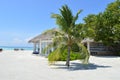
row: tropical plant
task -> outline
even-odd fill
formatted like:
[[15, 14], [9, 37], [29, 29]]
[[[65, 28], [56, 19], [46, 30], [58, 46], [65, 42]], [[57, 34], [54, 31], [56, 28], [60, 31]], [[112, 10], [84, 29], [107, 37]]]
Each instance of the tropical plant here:
[[116, 1], [109, 4], [108, 5], [106, 9], [103, 13], [99, 13], [97, 16], [97, 20], [95, 21], [97, 21], [96, 25], [96, 29], [94, 30], [96, 31], [95, 34], [96, 32], [95, 40], [100, 41], [102, 41], [104, 44], [109, 45], [113, 45], [117, 43], [120, 43], [120, 0], [116, 0]]
[[[58, 60], [61, 54], [62, 53], [66, 52], [66, 48], [68, 53], [67, 54], [66, 60], [66, 64], [69, 68], [70, 62], [70, 53], [73, 52], [72, 49], [72, 45], [77, 44], [81, 50], [82, 52], [79, 51], [79, 54], [85, 57], [82, 58], [84, 63], [87, 64], [89, 59], [89, 54], [87, 50], [83, 45], [82, 43], [81, 45], [81, 41], [83, 38], [83, 36], [80, 36], [82, 32], [80, 32], [82, 28], [81, 24], [77, 25], [78, 24], [75, 24], [78, 18], [78, 16], [81, 12], [81, 10], [77, 12], [77, 13], [74, 17], [71, 11], [68, 7], [69, 6], [65, 5], [60, 9], [58, 10], [60, 10], [60, 14], [52, 14], [52, 18], [55, 18], [56, 19], [56, 23], [59, 27], [58, 30], [51, 31], [54, 35], [53, 39], [53, 43], [49, 45], [48, 49], [50, 47], [54, 47], [54, 51], [49, 55], [48, 60], [53, 63]], [[81, 60], [81, 57], [80, 58]]]
[[96, 22], [97, 20], [96, 21], [97, 17], [97, 16], [93, 14], [90, 14], [82, 20], [84, 20], [84, 30], [82, 31], [85, 31], [84, 36], [94, 39], [95, 33]]

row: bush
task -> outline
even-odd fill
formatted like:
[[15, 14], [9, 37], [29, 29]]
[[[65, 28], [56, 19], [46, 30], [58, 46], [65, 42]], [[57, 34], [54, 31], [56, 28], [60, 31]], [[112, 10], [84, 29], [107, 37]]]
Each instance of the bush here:
[[[54, 60], [53, 58], [55, 58], [56, 61], [66, 61], [68, 52], [67, 49], [62, 52], [61, 54], [58, 55], [59, 57], [56, 56], [56, 53], [51, 53], [49, 54], [48, 59], [49, 59], [49, 61], [53, 61]], [[72, 52], [70, 53], [70, 60], [84, 59], [85, 58], [85, 55], [82, 55], [80, 52], [78, 53], [78, 52]], [[50, 59], [53, 59], [53, 60], [50, 60]], [[53, 57], [53, 56], [55, 56]], [[52, 58], [51, 57], [52, 57]]]
[[73, 43], [72, 47], [71, 48], [73, 52], [79, 52], [80, 50], [80, 49], [76, 43]]

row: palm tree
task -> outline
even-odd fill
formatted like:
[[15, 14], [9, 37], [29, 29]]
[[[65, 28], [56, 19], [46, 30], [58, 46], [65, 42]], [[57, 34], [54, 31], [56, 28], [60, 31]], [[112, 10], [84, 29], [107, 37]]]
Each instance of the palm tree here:
[[52, 14], [52, 18], [56, 18], [56, 22], [59, 26], [60, 30], [64, 32], [63, 33], [66, 39], [67, 39], [66, 43], [68, 50], [68, 54], [66, 64], [69, 68], [70, 56], [71, 47], [73, 43], [73, 38], [72, 40], [73, 35], [72, 34], [72, 30], [75, 26], [75, 23], [78, 18], [78, 14], [79, 15], [81, 11], [78, 11], [78, 12], [75, 17], [73, 15], [71, 11], [66, 4], [64, 7], [63, 5], [61, 10], [60, 8], [60, 13], [62, 14]]
[[59, 58], [60, 54], [61, 53], [65, 51], [67, 49], [68, 52], [66, 62], [66, 67], [67, 65], [69, 69], [70, 63], [70, 54], [72, 51], [71, 49], [73, 44], [75, 43], [79, 44], [77, 45], [83, 48], [82, 49], [83, 54], [81, 55], [85, 56], [84, 61], [82, 62], [87, 63], [88, 63], [89, 55], [87, 51], [86, 50], [86, 49], [81, 43], [82, 38], [78, 35], [82, 35], [81, 34], [78, 29], [79, 27], [79, 29], [82, 28], [81, 25], [76, 25], [75, 22], [77, 21], [78, 17], [78, 16], [81, 12], [81, 10], [77, 12], [77, 13], [74, 17], [71, 11], [68, 7], [69, 6], [65, 5], [60, 9], [58, 10], [60, 10], [60, 14], [52, 14], [52, 18], [55, 18], [56, 19], [56, 23], [59, 27], [59, 29], [54, 31], [50, 31], [54, 34], [53, 42], [54, 43], [48, 46], [54, 46], [54, 51], [53, 51], [51, 55], [50, 53], [49, 60], [50, 61], [55, 61]]

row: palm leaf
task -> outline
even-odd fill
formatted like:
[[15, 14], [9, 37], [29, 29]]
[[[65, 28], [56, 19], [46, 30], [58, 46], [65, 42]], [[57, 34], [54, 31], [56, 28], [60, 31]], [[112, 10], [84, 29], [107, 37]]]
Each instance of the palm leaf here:
[[81, 49], [81, 55], [83, 58], [83, 64], [88, 64], [90, 55], [88, 51], [85, 46], [81, 43], [78, 44], [78, 45]]

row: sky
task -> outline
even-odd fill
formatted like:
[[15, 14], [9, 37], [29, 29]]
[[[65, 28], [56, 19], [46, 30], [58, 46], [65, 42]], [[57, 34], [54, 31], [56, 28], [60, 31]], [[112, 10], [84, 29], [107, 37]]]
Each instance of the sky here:
[[89, 14], [98, 14], [99, 12], [103, 12], [109, 3], [110, 3], [116, 0], [0, 0], [0, 46], [32, 46], [32, 44], [29, 44], [28, 41], [29, 40], [34, 37], [40, 34], [46, 30], [51, 29], [57, 27], [56, 22], [55, 24], [55, 19], [52, 19], [51, 16], [52, 13], [58, 13], [59, 15], [59, 10], [61, 7], [61, 6], [65, 5], [65, 4], [69, 6], [75, 16], [75, 12], [76, 14], [78, 10], [83, 10], [81, 14], [80, 13], [79, 18], [77, 22], [79, 23], [83, 22], [83, 18], [87, 16]]

